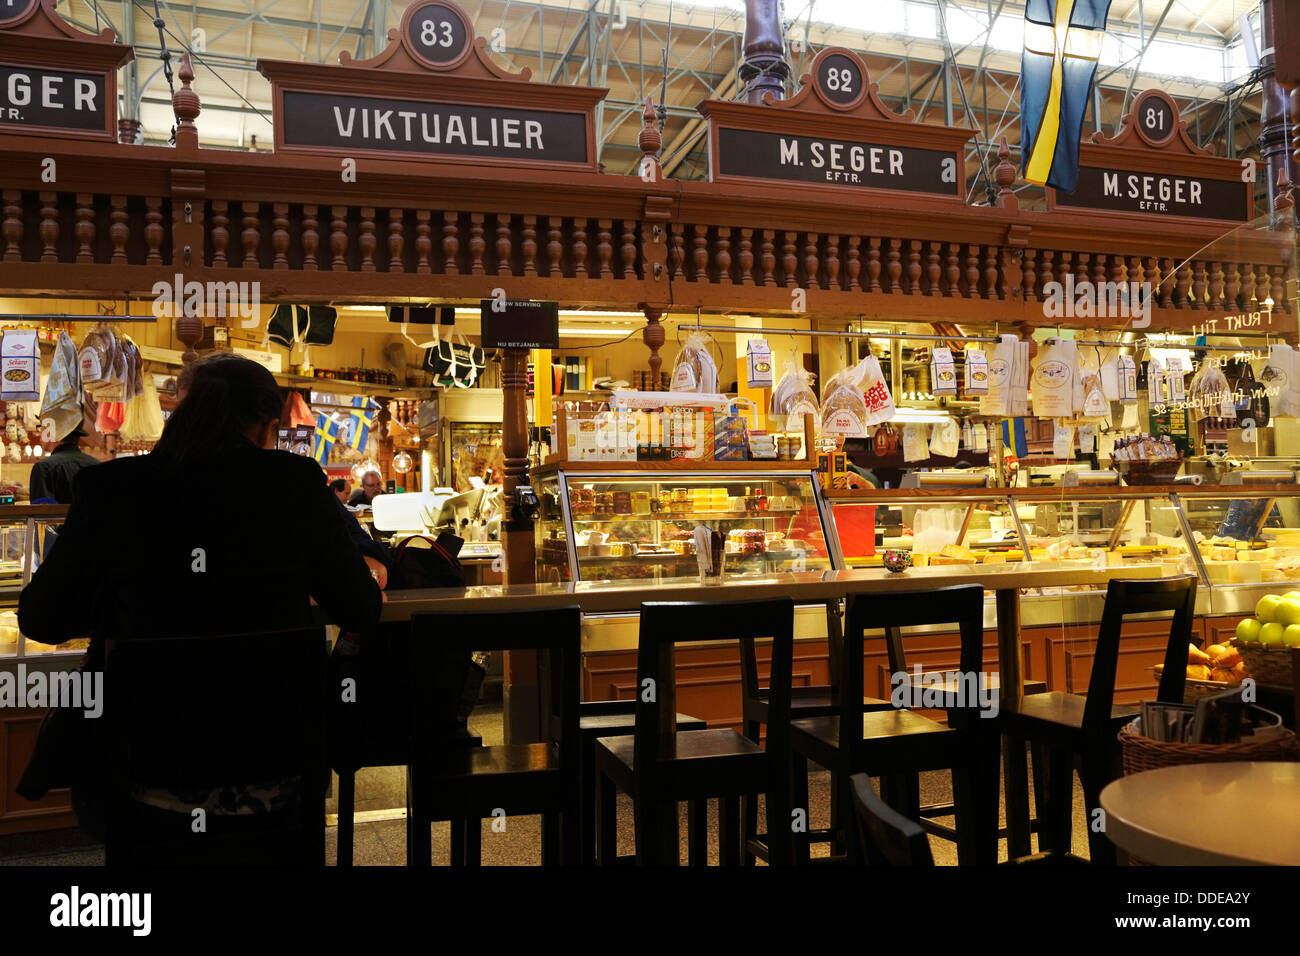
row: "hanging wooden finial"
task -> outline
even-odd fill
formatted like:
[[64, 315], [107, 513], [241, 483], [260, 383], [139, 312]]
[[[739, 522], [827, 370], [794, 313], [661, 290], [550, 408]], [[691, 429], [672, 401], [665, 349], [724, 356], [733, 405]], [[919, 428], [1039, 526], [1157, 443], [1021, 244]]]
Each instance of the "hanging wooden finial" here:
[[1284, 162], [1279, 170], [1277, 181], [1277, 188], [1274, 201], [1274, 212], [1281, 212], [1291, 209], [1294, 205], [1292, 184], [1289, 179], [1287, 166], [1290, 165]]
[[1000, 144], [998, 154], [1000, 161], [994, 172], [994, 177], [998, 190], [996, 201], [997, 207], [1014, 211], [1018, 209], [1018, 201], [1011, 187], [1016, 177], [1016, 168], [1010, 161], [1010, 151], [1007, 139], [1003, 137]]
[[182, 86], [174, 92], [172, 99], [174, 113], [177, 120], [176, 143], [177, 148], [198, 148], [198, 131], [194, 121], [202, 111], [199, 98], [191, 86], [195, 77], [189, 52], [181, 55], [178, 76]]
[[638, 167], [638, 173], [644, 182], [658, 182], [662, 177], [662, 169], [657, 155], [662, 145], [662, 136], [657, 123], [657, 116], [652, 104], [652, 98], [647, 95], [645, 109], [643, 113], [643, 126], [638, 138], [638, 145], [643, 153], [643, 158]]

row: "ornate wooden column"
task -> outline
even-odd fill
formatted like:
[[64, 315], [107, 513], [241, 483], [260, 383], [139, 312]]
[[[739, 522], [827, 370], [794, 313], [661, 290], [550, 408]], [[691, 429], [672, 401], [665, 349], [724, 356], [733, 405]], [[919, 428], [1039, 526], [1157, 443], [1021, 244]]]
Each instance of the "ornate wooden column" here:
[[782, 34], [779, 0], [746, 0], [746, 22], [743, 43], [743, 58], [739, 68], [739, 75], [744, 84], [747, 102], [761, 105], [764, 94], [771, 93], [774, 99], [782, 99], [784, 95], [784, 83], [791, 71], [784, 57], [784, 46]]
[[[535, 581], [536, 544], [533, 519], [513, 517], [517, 488], [530, 485], [528, 470], [529, 431], [527, 414], [526, 391], [529, 351], [525, 349], [505, 349], [502, 358], [504, 480], [503, 497], [505, 516], [503, 523], [504, 579], [507, 584], [527, 584]], [[504, 664], [503, 706], [506, 743], [520, 743], [539, 740], [541, 727], [539, 661], [535, 652], [506, 652]]]
[[[1277, 28], [1284, 25], [1283, 19], [1278, 15], [1285, 4], [1280, 0], [1261, 0], [1261, 66], [1263, 71], [1261, 124], [1259, 140], [1260, 156], [1268, 168], [1259, 172], [1267, 178], [1269, 209], [1276, 209], [1279, 182], [1284, 173], [1286, 180], [1293, 184], [1300, 180], [1300, 169], [1290, 151], [1290, 138], [1297, 119], [1294, 107], [1289, 110], [1287, 93], [1280, 80], [1277, 62], [1278, 51], [1286, 44], [1300, 43], [1300, 35], [1280, 36]], [[1294, 26], [1286, 22], [1284, 28], [1294, 30]], [[1294, 94], [1290, 99], [1295, 103]]]
[[[182, 275], [190, 269], [201, 269], [203, 264], [203, 172], [199, 170], [172, 169], [173, 224], [173, 265], [176, 273]], [[195, 121], [201, 111], [200, 99], [191, 87], [194, 74], [188, 53], [181, 57], [178, 75], [182, 86], [174, 92], [172, 103], [177, 122], [176, 149], [181, 152], [198, 151], [198, 133]], [[194, 346], [204, 335], [204, 323], [202, 317], [190, 314], [187, 305], [183, 314], [174, 317], [175, 336], [184, 344], [182, 361], [188, 363], [199, 357]]]

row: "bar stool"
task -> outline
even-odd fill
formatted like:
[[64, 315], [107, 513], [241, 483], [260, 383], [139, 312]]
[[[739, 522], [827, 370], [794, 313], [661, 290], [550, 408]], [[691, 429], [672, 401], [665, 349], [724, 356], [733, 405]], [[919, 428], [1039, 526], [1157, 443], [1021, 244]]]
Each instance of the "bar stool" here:
[[[760, 684], [755, 641], [751, 638], [740, 641], [740, 655], [744, 733], [752, 742], [761, 743], [763, 729], [769, 722], [769, 688]], [[791, 687], [791, 719], [836, 715], [839, 707], [837, 684]], [[768, 860], [767, 835], [758, 833], [757, 796], [753, 794], [744, 797], [744, 865], [753, 865], [756, 859]], [[843, 643], [838, 599], [826, 603], [829, 668], [832, 681], [838, 680]], [[809, 805], [807, 759], [792, 752], [790, 769], [793, 806], [807, 809]], [[828, 830], [810, 830], [807, 836], [810, 842], [831, 842], [834, 838], [838, 809], [833, 798], [832, 827]], [[887, 710], [892, 708], [890, 701], [863, 697], [864, 708], [870, 710]]]
[[[1185, 685], [1186, 650], [1191, 638], [1197, 578], [1191, 575], [1164, 579], [1110, 580], [1086, 697], [1063, 692], [1050, 692], [1025, 698], [1017, 711], [1002, 711], [998, 719], [1004, 733], [1016, 740], [1028, 741], [1034, 749], [1034, 773], [1039, 802], [1039, 848], [1059, 853], [1069, 852], [1071, 844], [1074, 763], [1078, 762], [1088, 820], [1100, 808], [1099, 795], [1104, 786], [1119, 775], [1118, 730], [1140, 712], [1138, 708], [1112, 703], [1124, 618], [1130, 615], [1173, 612], [1157, 699], [1166, 702], [1182, 702]], [[1116, 860], [1114, 845], [1090, 825], [1089, 842], [1091, 862], [1114, 864]]]
[[578, 711], [580, 659], [580, 608], [572, 606], [542, 610], [415, 614], [411, 621], [412, 668], [419, 674], [432, 674], [440, 670], [459, 673], [459, 668], [447, 668], [448, 660], [462, 660], [475, 650], [545, 652], [550, 680], [548, 711], [543, 742], [449, 750], [438, 730], [445, 725], [447, 694], [438, 694], [434, 681], [418, 681], [413, 759], [408, 768], [408, 864], [422, 866], [431, 864], [430, 825], [437, 820], [452, 821], [452, 865], [479, 865], [482, 817], [541, 814], [543, 818], [542, 865], [575, 864], [580, 860]]
[[[791, 723], [791, 750], [829, 769], [837, 780], [843, 829], [848, 832], [852, 803], [849, 776], [858, 772], [891, 779], [890, 800], [900, 809], [909, 809], [910, 788], [905, 782], [920, 771], [951, 769], [954, 788], [959, 862], [980, 864], [996, 862], [997, 826], [998, 737], [992, 720], [981, 718], [974, 706], [953, 707], [950, 727], [905, 709], [869, 710], [862, 704], [865, 629], [957, 624], [961, 634], [961, 670], [969, 675], [982, 672], [983, 632], [983, 588], [977, 584], [925, 591], [881, 594], [851, 602], [845, 631], [839, 716], [798, 719]], [[860, 862], [854, 841], [845, 840], [851, 862]], [[800, 841], [799, 862], [808, 862], [808, 841]]]
[[[744, 794], [767, 792], [769, 820], [789, 819], [788, 736], [793, 645], [793, 603], [787, 599], [748, 602], [644, 603], [641, 608], [634, 735], [608, 738], [597, 741], [599, 861], [609, 865], [616, 854], [616, 796], [619, 791], [632, 795], [638, 864], [677, 865], [679, 858], [677, 803], [689, 802], [689, 858], [692, 866], [705, 863], [706, 841], [704, 812], [708, 798], [718, 798], [720, 859], [726, 865], [740, 864], [742, 853], [739, 801]], [[765, 748], [730, 729], [679, 731], [671, 717], [676, 711], [675, 648], [677, 644], [771, 637], [772, 643], [769, 731]], [[787, 863], [793, 860], [793, 833], [790, 840], [775, 840], [771, 850], [774, 863]]]
[[[580, 795], [581, 805], [582, 858], [585, 865], [596, 863], [596, 799], [598, 788], [595, 768], [596, 744], [600, 738], [626, 735], [635, 731], [635, 700], [620, 701], [583, 702], [580, 706], [581, 776]], [[707, 721], [690, 715], [676, 714], [675, 725], [678, 731], [707, 729]]]

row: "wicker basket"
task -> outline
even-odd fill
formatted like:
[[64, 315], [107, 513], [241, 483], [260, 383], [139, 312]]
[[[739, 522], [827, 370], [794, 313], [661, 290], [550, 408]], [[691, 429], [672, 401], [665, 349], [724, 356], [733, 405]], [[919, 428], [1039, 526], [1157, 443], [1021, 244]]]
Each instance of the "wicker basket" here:
[[1235, 639], [1230, 642], [1239, 652], [1245, 664], [1247, 673], [1259, 684], [1290, 691], [1293, 684], [1293, 649], [1288, 646], [1265, 645], [1257, 642], [1243, 642]]
[[1131, 723], [1121, 729], [1118, 736], [1121, 747], [1123, 771], [1125, 775], [1166, 767], [1190, 764], [1244, 761], [1300, 761], [1300, 746], [1293, 732], [1287, 730], [1260, 739], [1246, 738], [1236, 744], [1195, 744], [1155, 741], [1140, 735]]

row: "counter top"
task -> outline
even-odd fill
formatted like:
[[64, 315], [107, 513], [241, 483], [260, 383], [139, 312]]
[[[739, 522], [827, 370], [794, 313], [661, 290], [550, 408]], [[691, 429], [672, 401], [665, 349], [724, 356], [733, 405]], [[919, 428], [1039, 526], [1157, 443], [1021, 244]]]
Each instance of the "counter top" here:
[[1162, 576], [1158, 564], [1095, 569], [1090, 562], [1059, 562], [1049, 566], [1027, 562], [986, 565], [954, 565], [913, 568], [899, 574], [879, 569], [764, 574], [726, 579], [722, 584], [704, 584], [697, 576], [666, 579], [481, 586], [458, 589], [419, 589], [388, 592], [382, 620], [404, 620], [416, 613], [453, 609], [463, 611], [544, 608], [577, 605], [586, 613], [605, 613], [636, 610], [643, 601], [760, 600], [787, 596], [799, 603], [813, 603], [860, 593], [923, 590], [976, 583], [988, 590], [1014, 591], [1018, 589], [1103, 585], [1113, 578], [1153, 578]]

